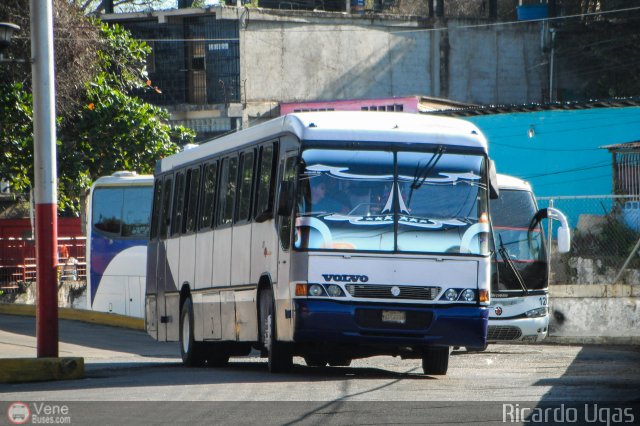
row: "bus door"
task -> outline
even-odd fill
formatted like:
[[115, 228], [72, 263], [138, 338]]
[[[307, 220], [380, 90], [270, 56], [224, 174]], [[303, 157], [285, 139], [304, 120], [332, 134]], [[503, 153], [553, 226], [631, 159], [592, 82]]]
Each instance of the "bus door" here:
[[[170, 175], [163, 178], [162, 185], [162, 202], [159, 217], [159, 233], [157, 245], [157, 250], [155, 251], [156, 261], [156, 269], [155, 273], [157, 285], [157, 332], [159, 341], [167, 341], [167, 330], [168, 314], [166, 309], [165, 294], [168, 286], [167, 282], [174, 282], [168, 267], [167, 250], [167, 241], [170, 230], [170, 216], [172, 196], [173, 177]], [[177, 317], [174, 321], [178, 321]]]
[[[278, 216], [278, 228], [280, 244], [278, 250], [278, 274], [277, 281], [274, 286], [274, 296], [276, 300], [291, 300], [289, 283], [290, 275], [290, 249], [292, 238], [293, 217], [292, 210], [294, 209], [289, 209], [288, 215]], [[285, 156], [283, 170], [281, 174], [283, 182], [289, 182], [292, 189], [296, 174], [297, 151], [288, 151]], [[290, 329], [290, 322], [284, 312], [284, 310], [291, 310], [293, 306], [276, 302], [276, 310], [277, 330], [284, 330]], [[291, 191], [288, 197], [294, 197], [295, 191]], [[278, 194], [279, 200], [284, 194]], [[291, 206], [295, 205], [295, 202], [291, 202]]]

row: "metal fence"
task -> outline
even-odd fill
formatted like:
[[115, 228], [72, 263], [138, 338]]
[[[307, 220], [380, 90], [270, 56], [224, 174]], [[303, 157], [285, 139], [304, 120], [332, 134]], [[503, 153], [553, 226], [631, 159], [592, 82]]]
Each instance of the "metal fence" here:
[[610, 284], [615, 283], [640, 284], [640, 202], [638, 197], [630, 196], [563, 196], [538, 198], [539, 207], [552, 206], [564, 212], [568, 219], [572, 233], [572, 247], [570, 253], [560, 254], [552, 248], [551, 262], [552, 284]]
[[[16, 292], [22, 292], [27, 284], [36, 281], [36, 255], [35, 242], [33, 238], [0, 238], [0, 294]], [[86, 237], [58, 237], [58, 281], [86, 281], [86, 268], [85, 255]]]

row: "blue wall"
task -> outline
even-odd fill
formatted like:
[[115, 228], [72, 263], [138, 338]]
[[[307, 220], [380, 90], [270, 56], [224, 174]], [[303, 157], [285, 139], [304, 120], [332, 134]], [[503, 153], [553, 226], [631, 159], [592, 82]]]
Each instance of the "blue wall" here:
[[[603, 195], [612, 193], [612, 157], [608, 150], [598, 147], [640, 140], [640, 107], [623, 107], [619, 108], [597, 108], [585, 110], [547, 111], [476, 116], [464, 118], [478, 126], [488, 138], [490, 156], [496, 161], [497, 171], [523, 178], [531, 183], [537, 196], [580, 195]], [[533, 126], [535, 135], [530, 138], [527, 131]]]

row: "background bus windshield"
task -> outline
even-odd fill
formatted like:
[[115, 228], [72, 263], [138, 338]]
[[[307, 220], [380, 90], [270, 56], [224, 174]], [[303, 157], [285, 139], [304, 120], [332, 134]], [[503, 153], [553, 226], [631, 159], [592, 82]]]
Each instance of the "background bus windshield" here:
[[[477, 228], [470, 229], [487, 210], [486, 188], [483, 183], [483, 157], [479, 155], [447, 154], [443, 149], [427, 152], [400, 152], [329, 150], [309, 149], [302, 153], [303, 164], [301, 172], [296, 225], [296, 249], [307, 249], [401, 252], [486, 254], [485, 236]], [[463, 238], [467, 231], [474, 233]]]
[[[503, 246], [511, 259], [512, 263], [521, 275], [526, 286], [530, 290], [539, 290], [547, 287], [547, 266], [541, 225], [536, 226], [531, 232], [528, 231], [529, 225], [537, 210], [532, 194], [528, 191], [500, 189], [500, 198], [491, 201], [491, 213], [494, 230], [496, 247]], [[498, 290], [522, 290], [522, 287], [504, 260], [498, 254], [497, 258], [499, 279], [498, 284]]]

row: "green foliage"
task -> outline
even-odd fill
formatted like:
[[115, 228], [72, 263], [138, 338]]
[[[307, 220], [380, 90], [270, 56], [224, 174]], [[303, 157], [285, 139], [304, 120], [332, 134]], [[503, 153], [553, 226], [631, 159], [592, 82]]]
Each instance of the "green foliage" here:
[[[150, 51], [147, 44], [133, 39], [129, 33], [121, 27], [87, 20], [87, 25], [97, 25], [101, 39], [97, 48], [93, 74], [83, 87], [77, 87], [78, 107], [57, 117], [58, 179], [58, 207], [68, 213], [79, 214], [80, 200], [95, 179], [119, 170], [133, 170], [142, 173], [152, 173], [157, 160], [178, 151], [180, 146], [192, 141], [194, 136], [192, 131], [181, 126], [176, 127], [169, 125], [167, 111], [147, 103], [130, 94], [132, 90], [154, 90], [148, 81], [145, 66], [146, 58]], [[32, 96], [28, 88], [19, 83], [0, 83], [0, 177], [9, 181], [13, 190], [17, 192], [26, 192], [33, 184], [33, 143]]]
[[25, 91], [21, 83], [0, 84], [0, 178], [11, 182], [11, 186], [18, 192], [27, 191], [31, 185], [31, 178], [33, 167], [33, 141], [32, 104], [32, 95]]

